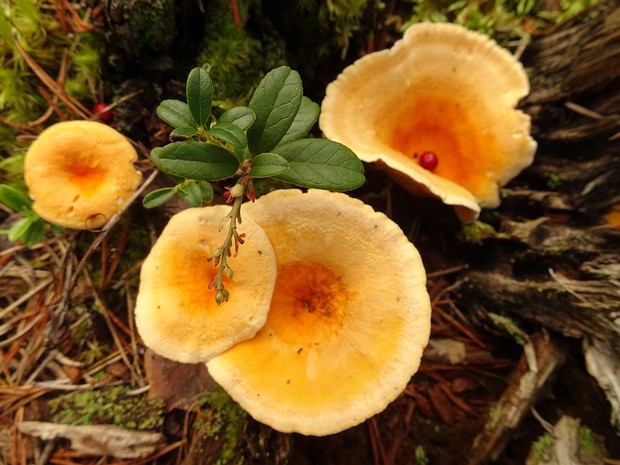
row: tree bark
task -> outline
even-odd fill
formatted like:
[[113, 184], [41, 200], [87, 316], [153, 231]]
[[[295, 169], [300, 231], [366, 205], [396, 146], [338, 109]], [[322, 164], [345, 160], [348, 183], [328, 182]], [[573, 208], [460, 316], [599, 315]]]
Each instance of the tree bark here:
[[608, 338], [620, 355], [620, 230], [605, 223], [601, 216], [612, 206], [620, 203], [620, 9], [618, 1], [603, 1], [595, 8], [561, 27], [535, 39], [523, 58], [531, 77], [531, 93], [521, 106], [532, 118], [532, 132], [539, 145], [534, 164], [507, 188], [501, 207], [493, 215], [494, 234], [473, 247], [473, 259], [459, 289], [461, 304], [479, 316], [502, 313], [571, 337], [584, 338]]

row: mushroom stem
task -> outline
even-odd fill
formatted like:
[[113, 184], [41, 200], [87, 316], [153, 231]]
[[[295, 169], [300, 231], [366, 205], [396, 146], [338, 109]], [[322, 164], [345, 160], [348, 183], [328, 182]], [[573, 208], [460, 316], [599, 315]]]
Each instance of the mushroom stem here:
[[[242, 222], [240, 211], [247, 185], [247, 181], [242, 181], [247, 177], [244, 177], [229, 191], [234, 199], [232, 207], [229, 213], [222, 220], [222, 226], [228, 221], [228, 232], [222, 246], [215, 250], [211, 258], [214, 262], [215, 266], [219, 266], [218, 270], [210, 286], [216, 289], [215, 299], [218, 305], [228, 301], [229, 297], [229, 292], [225, 287], [223, 281], [223, 276], [225, 272], [228, 279], [232, 279], [233, 275], [233, 271], [228, 264], [228, 257], [232, 256], [232, 249], [234, 243], [234, 252], [237, 253], [240, 245], [244, 243], [245, 234], [239, 234], [237, 231], [237, 224]], [[242, 187], [240, 195], [233, 195], [233, 189], [238, 186]]]

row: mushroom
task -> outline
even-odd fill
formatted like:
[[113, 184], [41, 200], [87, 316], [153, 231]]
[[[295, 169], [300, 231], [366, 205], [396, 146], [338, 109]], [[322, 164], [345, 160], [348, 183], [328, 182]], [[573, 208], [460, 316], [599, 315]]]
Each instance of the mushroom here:
[[306, 193], [293, 189], [274, 191], [243, 207], [245, 217], [252, 217], [265, 231], [274, 247], [278, 266], [278, 275], [267, 321], [254, 338], [235, 345], [206, 363], [211, 375], [244, 409], [256, 419], [280, 431], [320, 436], [336, 433], [360, 423], [383, 409], [402, 392], [417, 369], [430, 332], [430, 303], [425, 285], [426, 275], [419, 253], [395, 223], [369, 206], [344, 194], [311, 189]]
[[137, 153], [131, 144], [121, 133], [102, 123], [91, 121], [67, 121], [54, 124], [43, 131], [30, 146], [25, 157], [24, 175], [30, 196], [34, 199], [33, 208], [42, 218], [51, 223], [73, 229], [89, 229], [101, 227], [115, 214], [122, 210], [141, 181], [143, 175], [135, 169], [133, 164], [137, 159]]
[[607, 211], [607, 212], [602, 215], [603, 221], [609, 225], [620, 228], [620, 203], [611, 206]]
[[[494, 208], [500, 204], [499, 189], [532, 163], [537, 144], [530, 136], [530, 117], [514, 107], [529, 91], [528, 79], [521, 63], [489, 37], [454, 24], [419, 23], [410, 26], [392, 48], [366, 55], [348, 67], [327, 87], [321, 110], [319, 125], [325, 136], [348, 146], [365, 162], [376, 163], [394, 175], [396, 180], [412, 191], [434, 196], [455, 207], [458, 215], [465, 221], [476, 219], [481, 207]], [[421, 166], [420, 158], [427, 153], [436, 155], [436, 166], [432, 171]]]
[[276, 265], [274, 251], [264, 231], [248, 217], [238, 227], [247, 237], [247, 242], [227, 261], [235, 272], [231, 281], [224, 275], [225, 286], [230, 292], [230, 301], [217, 305], [215, 298], [216, 290], [209, 287], [218, 269], [210, 259], [224, 241], [227, 230], [220, 231], [219, 225], [230, 209], [223, 205], [183, 210], [171, 218], [142, 265], [139, 290], [135, 310], [136, 326], [145, 345], [163, 357], [183, 363], [195, 363], [204, 362], [238, 342], [252, 337], [265, 323], [276, 278]]

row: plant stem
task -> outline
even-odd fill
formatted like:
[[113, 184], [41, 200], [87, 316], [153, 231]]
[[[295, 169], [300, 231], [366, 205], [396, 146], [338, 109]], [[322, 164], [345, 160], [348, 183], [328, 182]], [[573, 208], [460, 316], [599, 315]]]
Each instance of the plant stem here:
[[233, 242], [234, 244], [234, 252], [236, 253], [240, 244], [243, 244], [243, 235], [237, 234], [237, 222], [241, 223], [240, 211], [243, 201], [243, 194], [235, 198], [230, 213], [224, 218], [229, 220], [228, 232], [221, 249], [221, 253], [217, 256], [212, 257], [216, 260], [219, 256], [220, 261], [216, 261], [216, 266], [219, 264], [218, 270], [213, 282], [216, 292], [216, 301], [218, 305], [229, 300], [229, 293], [223, 283], [223, 275], [225, 272], [229, 279], [232, 279], [233, 272], [228, 263], [228, 257], [232, 256]]

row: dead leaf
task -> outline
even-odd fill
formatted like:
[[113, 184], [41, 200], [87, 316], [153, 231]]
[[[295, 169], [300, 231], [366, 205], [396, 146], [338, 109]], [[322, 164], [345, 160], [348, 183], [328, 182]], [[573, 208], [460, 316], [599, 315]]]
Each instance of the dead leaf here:
[[162, 398], [165, 402], [169, 411], [174, 408], [189, 409], [198, 394], [214, 387], [215, 383], [209, 374], [204, 363], [198, 364], [185, 364], [172, 361], [155, 354], [152, 350], [147, 350], [144, 359], [144, 366], [147, 379], [150, 385], [149, 398]]
[[113, 425], [85, 425], [79, 426], [33, 421], [25, 421], [17, 424], [19, 430], [25, 434], [38, 437], [44, 440], [51, 440], [61, 438], [68, 439], [71, 443], [72, 448], [76, 451], [88, 455], [101, 455], [124, 459], [137, 458], [144, 458], [154, 453], [164, 442], [164, 435], [156, 432], [132, 430]]

